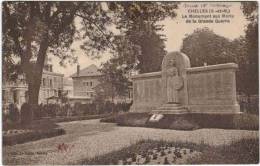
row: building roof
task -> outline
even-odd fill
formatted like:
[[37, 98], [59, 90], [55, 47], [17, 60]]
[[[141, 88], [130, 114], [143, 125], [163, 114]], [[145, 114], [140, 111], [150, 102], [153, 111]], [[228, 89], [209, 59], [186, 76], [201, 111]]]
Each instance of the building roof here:
[[93, 64], [79, 71], [79, 75], [77, 75], [77, 72], [71, 75], [70, 77], [73, 77], [71, 78], [76, 77], [91, 76], [99, 76], [103, 74], [99, 71], [98, 72], [98, 67], [95, 65]]

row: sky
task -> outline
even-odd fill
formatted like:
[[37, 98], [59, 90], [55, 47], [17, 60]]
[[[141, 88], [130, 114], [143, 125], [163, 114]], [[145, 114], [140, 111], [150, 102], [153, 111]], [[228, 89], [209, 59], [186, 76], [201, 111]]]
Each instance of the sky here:
[[[195, 29], [200, 28], [207, 27], [212, 30], [217, 34], [223, 36], [232, 40], [239, 37], [244, 35], [244, 31], [246, 27], [247, 22], [240, 8], [240, 2], [217, 2], [218, 4], [222, 4], [230, 6], [228, 9], [230, 9], [230, 14], [234, 14], [234, 17], [230, 19], [230, 23], [198, 23], [190, 24], [185, 22], [185, 19], [181, 18], [186, 14], [190, 14], [187, 10], [195, 8], [187, 7], [187, 5], [192, 5], [191, 2], [184, 2], [179, 5], [179, 9], [176, 10], [177, 16], [173, 19], [168, 18], [158, 24], [165, 25], [164, 29], [161, 33], [166, 35], [167, 40], [165, 43], [167, 52], [175, 51], [179, 51], [182, 45], [182, 41], [186, 34], [191, 34]], [[94, 64], [100, 67], [101, 63], [106, 61], [112, 56], [108, 53], [104, 53], [100, 59], [92, 59], [86, 56], [84, 52], [79, 48], [79, 43], [74, 43], [72, 47], [77, 51], [75, 53], [78, 58], [78, 63], [82, 69], [92, 64]], [[58, 62], [59, 62], [57, 58], [52, 58], [51, 62], [53, 65], [54, 71], [64, 74], [65, 77], [69, 77], [71, 75], [76, 72], [76, 68], [77, 64], [70, 65], [68, 64], [65, 68], [60, 66]], [[210, 5], [209, 2], [200, 2], [198, 3], [193, 3], [198, 5], [207, 3], [207, 9], [212, 9], [212, 5], [217, 3], [212, 1]]]

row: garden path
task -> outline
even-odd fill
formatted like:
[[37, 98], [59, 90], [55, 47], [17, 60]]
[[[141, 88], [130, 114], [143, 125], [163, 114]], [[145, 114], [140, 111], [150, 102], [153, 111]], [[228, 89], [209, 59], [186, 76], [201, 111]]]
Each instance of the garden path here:
[[[101, 123], [97, 120], [89, 120], [69, 122], [59, 123], [59, 125], [66, 130], [66, 134], [59, 136], [12, 146], [7, 146], [3, 147], [3, 158], [4, 164], [39, 164], [43, 165], [48, 164], [74, 164], [83, 159], [89, 158], [115, 151], [144, 139], [160, 140], [177, 141], [186, 141], [194, 143], [204, 143], [212, 145], [219, 145], [228, 144], [233, 141], [245, 138], [258, 138], [258, 131], [238, 130], [210, 129], [202, 129], [191, 131], [182, 131], [163, 129], [159, 129], [135, 127], [121, 127], [111, 123]], [[61, 143], [65, 143], [66, 150], [57, 148]]]

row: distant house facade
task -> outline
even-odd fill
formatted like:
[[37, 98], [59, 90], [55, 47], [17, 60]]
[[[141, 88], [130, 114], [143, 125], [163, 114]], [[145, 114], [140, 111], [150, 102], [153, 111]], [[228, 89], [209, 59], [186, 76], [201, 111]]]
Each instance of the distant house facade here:
[[98, 85], [100, 84], [99, 80], [102, 76], [102, 73], [98, 71], [98, 67], [95, 65], [93, 64], [81, 70], [79, 65], [77, 65], [77, 70], [71, 77], [73, 81], [73, 96], [70, 97], [70, 101], [77, 102], [86, 103], [91, 102], [94, 98], [96, 94], [94, 88]]
[[59, 96], [63, 91], [63, 79], [64, 75], [59, 73], [53, 72], [52, 65], [48, 64], [46, 65], [45, 66], [43, 72], [42, 79], [39, 96], [39, 103], [41, 103], [45, 104], [53, 101], [48, 99], [54, 98], [58, 98]]
[[[3, 77], [2, 98], [3, 105], [4, 107], [10, 104], [10, 103], [14, 103], [15, 104], [20, 108], [23, 103], [25, 103], [28, 97], [28, 86], [25, 80], [25, 76], [23, 75], [19, 75], [17, 80], [13, 81], [8, 81], [7, 77]], [[53, 72], [52, 69], [52, 65], [48, 64], [47, 66], [47, 63], [44, 67], [42, 77], [41, 85], [39, 93], [39, 99], [38, 103], [42, 103], [46, 104], [48, 102], [48, 98], [50, 98], [54, 96], [58, 97], [59, 93], [63, 90], [63, 74]]]
[[[73, 103], [79, 102], [80, 103], [87, 103], [92, 102], [95, 98], [96, 94], [96, 90], [99, 89], [100, 81], [99, 82], [100, 78], [104, 75], [99, 71], [98, 72], [98, 67], [93, 64], [81, 70], [79, 65], [77, 66], [77, 70], [71, 77], [73, 81], [73, 96], [70, 97], [70, 102]], [[131, 102], [132, 100], [132, 87], [130, 84], [127, 91], [128, 91], [126, 95], [122, 96], [115, 96], [113, 100], [113, 102], [117, 103], [126, 102]], [[107, 98], [106, 100], [112, 100], [111, 98]]]
[[68, 78], [64, 78], [63, 83], [63, 89], [64, 95], [65, 93], [67, 97], [69, 97], [73, 96], [73, 84], [72, 80]]
[[16, 104], [19, 108], [25, 102], [28, 94], [28, 86], [23, 75], [19, 75], [17, 79], [14, 81], [7, 81], [7, 80], [3, 75], [2, 86], [2, 104], [4, 112], [6, 110], [8, 105], [12, 103]]

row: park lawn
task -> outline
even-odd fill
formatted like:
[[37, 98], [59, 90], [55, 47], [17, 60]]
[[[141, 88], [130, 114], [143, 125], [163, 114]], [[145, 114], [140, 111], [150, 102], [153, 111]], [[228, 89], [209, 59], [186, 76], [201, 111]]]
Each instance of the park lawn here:
[[255, 164], [259, 163], [259, 139], [242, 139], [242, 140], [235, 142], [234, 142], [230, 145], [226, 145], [210, 148], [212, 147], [206, 147], [203, 151], [203, 155], [201, 155], [199, 159], [189, 161], [189, 164]]
[[259, 139], [243, 139], [239, 141], [234, 142], [229, 145], [214, 146], [210, 146], [203, 143], [199, 144], [190, 143], [184, 142], [168, 142], [164, 141], [144, 140], [130, 146], [122, 149], [118, 151], [116, 151], [90, 159], [83, 160], [76, 163], [79, 165], [99, 165], [118, 164], [118, 161], [126, 162], [127, 165], [132, 164], [125, 161], [130, 158], [136, 154], [140, 154], [145, 156], [151, 149], [168, 146], [172, 146], [180, 148], [186, 148], [194, 150], [202, 153], [197, 157], [193, 157], [187, 160], [185, 164], [255, 164], [259, 162]]
[[3, 128], [3, 145], [13, 145], [28, 142], [37, 140], [45, 138], [48, 138], [65, 134], [65, 130], [61, 129], [57, 123], [62, 122], [78, 121], [83, 120], [88, 120], [92, 119], [103, 118], [108, 116], [111, 114], [102, 114], [98, 115], [79, 116], [67, 117], [61, 117], [43, 118], [39, 120], [34, 120], [32, 123], [28, 124], [20, 124], [18, 123], [10, 125], [4, 125]]

